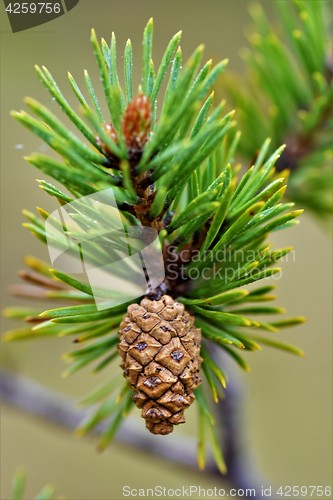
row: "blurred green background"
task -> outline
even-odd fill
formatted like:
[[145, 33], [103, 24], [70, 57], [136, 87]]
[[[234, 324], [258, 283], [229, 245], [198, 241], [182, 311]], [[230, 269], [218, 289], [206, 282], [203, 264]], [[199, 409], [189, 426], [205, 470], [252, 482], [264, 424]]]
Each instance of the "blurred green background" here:
[[[38, 80], [33, 69], [34, 64], [46, 64], [67, 97], [72, 95], [67, 79], [68, 69], [81, 84], [84, 67], [96, 76], [96, 67], [89, 41], [90, 28], [94, 26], [98, 35], [110, 39], [111, 31], [115, 31], [119, 49], [124, 47], [127, 37], [132, 39], [134, 50], [134, 64], [140, 68], [142, 30], [149, 17], [154, 16], [155, 26], [154, 59], [159, 61], [168, 40], [179, 29], [183, 30], [182, 47], [186, 58], [201, 41], [206, 45], [205, 57], [217, 60], [228, 56], [231, 70], [245, 71], [238, 52], [246, 42], [245, 34], [250, 26], [247, 0], [200, 0], [171, 0], [167, 2], [148, 0], [80, 0], [79, 4], [68, 14], [42, 26], [12, 35], [2, 4], [1, 32], [2, 96], [1, 128], [2, 202], [2, 302], [6, 306], [18, 302], [8, 296], [8, 285], [16, 281], [16, 270], [22, 267], [22, 257], [29, 253], [47, 259], [46, 249], [21, 227], [21, 209], [42, 206], [47, 209], [55, 208], [54, 202], [39, 190], [35, 181], [41, 174], [23, 161], [23, 156], [44, 148], [40, 141], [9, 117], [9, 111], [23, 106], [23, 96], [33, 96], [56, 111], [57, 107]], [[279, 299], [278, 305], [287, 306], [290, 315], [307, 315], [309, 321], [304, 326], [281, 333], [281, 337], [302, 347], [307, 357], [300, 359], [266, 348], [264, 352], [248, 355], [253, 372], [242, 376], [247, 395], [243, 418], [248, 444], [259, 467], [269, 483], [280, 485], [327, 485], [332, 483], [332, 343], [331, 304], [332, 298], [331, 239], [320, 223], [305, 214], [300, 225], [273, 237], [277, 246], [295, 246], [295, 256], [283, 264], [283, 279], [277, 281]], [[196, 484], [206, 488], [218, 485], [200, 472], [192, 473], [153, 457], [115, 444], [102, 455], [96, 453], [94, 439], [78, 440], [66, 432], [55, 429], [3, 406], [1, 424], [1, 500], [10, 499], [10, 483], [17, 465], [28, 470], [27, 498], [31, 498], [41, 486], [50, 481], [57, 485], [57, 491], [72, 499], [120, 499], [123, 485], [135, 487], [152, 487], [158, 484], [169, 487]], [[6, 367], [33, 378], [53, 389], [78, 399], [108, 374], [92, 377], [88, 372], [63, 380], [59, 374], [65, 367], [60, 355], [70, 347], [69, 340], [51, 339], [41, 341], [1, 345], [2, 361]], [[189, 424], [175, 433], [192, 432], [195, 427], [195, 411], [190, 411], [187, 419]], [[274, 0], [264, 0], [264, 7], [274, 18]], [[3, 328], [13, 328], [13, 322], [3, 321]]]

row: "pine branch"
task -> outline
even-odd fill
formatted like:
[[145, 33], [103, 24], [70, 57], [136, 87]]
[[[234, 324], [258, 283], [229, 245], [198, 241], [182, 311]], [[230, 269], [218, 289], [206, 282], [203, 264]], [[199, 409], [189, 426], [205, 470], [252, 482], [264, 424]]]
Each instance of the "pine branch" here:
[[254, 24], [254, 30], [250, 37], [250, 47], [243, 51], [247, 69], [245, 78], [232, 74], [223, 84], [232, 101], [237, 107], [237, 116], [242, 134], [238, 150], [248, 162], [252, 162], [265, 138], [272, 137], [271, 152], [283, 142], [287, 146], [276, 164], [278, 171], [290, 170], [288, 194], [291, 199], [304, 207], [309, 209], [320, 218], [328, 218], [332, 213], [332, 198], [331, 193], [333, 185], [332, 169], [333, 147], [333, 95], [331, 27], [332, 19], [329, 2], [310, 2], [306, 0], [295, 0], [283, 4], [276, 3], [280, 24], [279, 28], [269, 22], [261, 5], [256, 4], [251, 7], [250, 11]]
[[[39, 181], [40, 187], [59, 201], [62, 209], [51, 214], [38, 207], [38, 215], [24, 210], [28, 222], [23, 225], [36, 237], [61, 253], [65, 253], [93, 268], [101, 268], [108, 273], [107, 282], [121, 279], [130, 284], [141, 279], [140, 270], [120, 259], [121, 254], [128, 254], [128, 235], [134, 235], [131, 252], [140, 252], [150, 242], [147, 230], [157, 231], [166, 277], [154, 288], [148, 286], [142, 293], [147, 307], [161, 307], [177, 315], [174, 325], [169, 320], [162, 337], [170, 350], [174, 340], [182, 350], [175, 354], [187, 362], [179, 373], [180, 364], [171, 371], [171, 363], [161, 369], [176, 392], [169, 391], [168, 397], [178, 401], [176, 407], [167, 400], [152, 408], [152, 419], [169, 419], [164, 431], [171, 432], [173, 424], [184, 423], [182, 405], [187, 406], [196, 398], [199, 414], [199, 438], [198, 461], [201, 468], [205, 463], [206, 443], [209, 443], [215, 462], [221, 473], [226, 471], [214, 421], [213, 401], [218, 402], [226, 389], [227, 375], [211, 354], [209, 343], [231, 356], [244, 370], [249, 367], [237, 350], [256, 351], [267, 345], [300, 356], [303, 351], [272, 336], [282, 327], [302, 323], [304, 318], [293, 318], [280, 321], [258, 320], [257, 315], [282, 314], [284, 309], [260, 304], [271, 300], [270, 287], [264, 286], [250, 291], [242, 287], [273, 275], [281, 270], [275, 265], [292, 249], [272, 249], [266, 239], [271, 232], [294, 225], [302, 211], [283, 201], [287, 178], [276, 166], [283, 152], [283, 146], [270, 152], [270, 140], [264, 140], [251, 170], [242, 175], [233, 158], [239, 139], [237, 132], [230, 141], [230, 132], [234, 127], [233, 112], [224, 113], [224, 101], [213, 108], [212, 87], [228, 61], [222, 61], [213, 67], [211, 60], [202, 65], [203, 47], [199, 46], [184, 65], [179, 45], [180, 33], [171, 38], [157, 72], [152, 59], [152, 19], [144, 29], [142, 79], [137, 93], [133, 92], [132, 57], [131, 43], [127, 42], [124, 53], [125, 90], [120, 87], [117, 64], [116, 37], [112, 35], [110, 47], [103, 38], [99, 43], [93, 30], [91, 38], [109, 116], [104, 118], [90, 76], [85, 71], [86, 97], [70, 73], [70, 85], [82, 108], [83, 118], [73, 110], [46, 67], [36, 68], [40, 80], [75, 126], [77, 131], [72, 132], [46, 107], [30, 98], [25, 99], [31, 115], [24, 111], [14, 112], [13, 116], [50, 146], [59, 158], [35, 154], [26, 159], [43, 172], [66, 186], [70, 196], [46, 181]], [[6, 316], [26, 321], [26, 327], [6, 333], [5, 340], [19, 340], [47, 336], [71, 336], [75, 347], [63, 357], [69, 364], [64, 377], [89, 366], [96, 372], [108, 367], [114, 376], [85, 398], [85, 404], [98, 406], [80, 425], [78, 432], [86, 433], [105, 421], [99, 445], [102, 449], [112, 440], [124, 418], [133, 407], [132, 390], [140, 397], [135, 377], [149, 367], [154, 371], [153, 358], [165, 348], [150, 334], [155, 325], [139, 329], [145, 339], [134, 348], [141, 353], [152, 342], [149, 357], [142, 364], [129, 355], [132, 365], [127, 367], [125, 358], [133, 340], [124, 339], [132, 321], [155, 319], [125, 294], [120, 297], [119, 289], [104, 289], [100, 279], [97, 288], [87, 279], [74, 277], [65, 269], [52, 269], [36, 259], [28, 258], [26, 262], [30, 270], [20, 273], [26, 285], [13, 288], [16, 296], [41, 298], [70, 304], [43, 310], [32, 308], [10, 308], [5, 311]], [[201, 350], [204, 385], [200, 388], [200, 331], [204, 339]], [[122, 357], [126, 383], [120, 384], [119, 353]], [[144, 374], [148, 383], [162, 383], [159, 377]], [[123, 237], [117, 229], [117, 219], [121, 224]], [[144, 403], [156, 405], [158, 390], [155, 399]], [[167, 90], [160, 92], [165, 78]], [[168, 388], [162, 384], [163, 398]], [[146, 400], [136, 400], [137, 407]], [[103, 307], [99, 308], [99, 299], [103, 299]], [[257, 335], [262, 330], [268, 335]]]

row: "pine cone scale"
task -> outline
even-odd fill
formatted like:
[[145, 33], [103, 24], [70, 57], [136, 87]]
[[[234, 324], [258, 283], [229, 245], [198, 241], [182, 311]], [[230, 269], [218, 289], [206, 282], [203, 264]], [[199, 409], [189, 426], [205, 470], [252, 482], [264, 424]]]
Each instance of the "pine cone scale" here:
[[184, 309], [184, 305], [175, 301], [165, 294], [160, 300], [143, 299], [140, 304], [133, 304], [128, 307], [127, 314], [120, 326], [118, 349], [123, 361], [121, 366], [124, 370], [124, 375], [128, 380], [133, 390], [133, 399], [137, 407], [142, 409], [142, 416], [146, 421], [147, 428], [154, 434], [167, 434], [172, 432], [174, 426], [185, 422], [184, 410], [190, 406], [195, 397], [193, 391], [201, 382], [199, 371], [201, 363], [200, 352], [201, 331], [194, 326], [194, 318]]

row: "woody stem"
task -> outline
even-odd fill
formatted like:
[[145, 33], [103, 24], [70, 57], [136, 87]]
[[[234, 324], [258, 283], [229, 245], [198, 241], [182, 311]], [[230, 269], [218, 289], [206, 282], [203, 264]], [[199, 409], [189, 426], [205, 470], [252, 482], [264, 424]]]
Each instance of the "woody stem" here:
[[[3, 403], [15, 409], [40, 419], [47, 423], [72, 431], [77, 427], [87, 414], [88, 410], [75, 407], [72, 401], [51, 391], [32, 380], [1, 369], [0, 374], [0, 390]], [[233, 375], [234, 382], [230, 382], [225, 401], [218, 405], [217, 418], [224, 427], [224, 432], [226, 439], [223, 445], [225, 452], [228, 470], [225, 480], [233, 488], [251, 489], [256, 493], [251, 498], [260, 499], [261, 486], [266, 483], [261, 479], [261, 474], [256, 471], [250, 458], [245, 446], [240, 424], [242, 397], [240, 390], [240, 384], [236, 383]], [[194, 439], [186, 436], [172, 435], [163, 441], [143, 430], [134, 419], [129, 418], [122, 425], [116, 437], [118, 442], [135, 448], [150, 455], [155, 455], [197, 472], [196, 455], [196, 443]], [[219, 480], [223, 480], [215, 465], [211, 458], [207, 460], [205, 473]], [[91, 433], [101, 435], [105, 430], [107, 421], [98, 425]]]

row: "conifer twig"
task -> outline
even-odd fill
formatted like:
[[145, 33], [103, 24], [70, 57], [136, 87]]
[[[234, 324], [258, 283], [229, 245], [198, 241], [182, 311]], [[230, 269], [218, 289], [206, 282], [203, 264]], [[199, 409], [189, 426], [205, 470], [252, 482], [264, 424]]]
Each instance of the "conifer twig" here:
[[[256, 316], [285, 313], [282, 308], [269, 306], [271, 286], [262, 286], [250, 291], [243, 287], [281, 272], [277, 264], [292, 248], [273, 249], [266, 239], [270, 233], [296, 224], [302, 210], [293, 210], [294, 203], [283, 201], [286, 185], [286, 173], [276, 174], [276, 163], [283, 151], [283, 145], [269, 155], [270, 139], [263, 142], [253, 166], [243, 176], [234, 159], [239, 133], [230, 140], [229, 133], [235, 126], [233, 111], [225, 114], [223, 101], [213, 108], [213, 85], [227, 64], [226, 59], [213, 66], [211, 59], [202, 65], [203, 45], [200, 45], [183, 64], [179, 45], [180, 32], [170, 40], [158, 70], [152, 60], [153, 21], [149, 20], [144, 30], [142, 79], [137, 93], [133, 98], [131, 45], [125, 46], [125, 93], [121, 88], [116, 66], [116, 40], [113, 34], [110, 46], [92, 30], [91, 38], [109, 117], [103, 118], [89, 75], [84, 72], [89, 96], [88, 102], [70, 73], [69, 82], [82, 107], [82, 118], [72, 108], [46, 67], [36, 68], [41, 81], [76, 128], [75, 133], [44, 105], [31, 98], [26, 99], [28, 111], [12, 112], [13, 117], [43, 140], [59, 157], [33, 154], [26, 159], [69, 191], [69, 196], [45, 180], [38, 181], [42, 189], [58, 200], [67, 221], [60, 223], [58, 210], [51, 213], [37, 207], [38, 214], [25, 210], [25, 228], [64, 257], [80, 257], [79, 269], [86, 265], [103, 270], [108, 284], [104, 286], [98, 274], [96, 288], [90, 278], [74, 277], [75, 271], [52, 259], [53, 268], [33, 257], [27, 257], [26, 264], [30, 269], [19, 274], [28, 285], [13, 288], [17, 297], [30, 297], [55, 301], [57, 306], [48, 309], [14, 306], [3, 311], [8, 318], [24, 320], [25, 326], [5, 333], [5, 342], [48, 336], [74, 336], [72, 350], [63, 356], [68, 364], [64, 376], [70, 375], [89, 366], [97, 373], [113, 363], [112, 376], [85, 398], [83, 404], [95, 407], [76, 431], [82, 435], [96, 426], [102, 434], [98, 447], [103, 448], [111, 442], [123, 419], [135, 405], [141, 409], [149, 431], [161, 434], [172, 433], [173, 426], [184, 422], [183, 410], [196, 400], [198, 411], [198, 465], [204, 469], [206, 450], [210, 449], [220, 473], [225, 475], [226, 469], [218, 437], [221, 415], [213, 416], [226, 387], [225, 362], [220, 363], [204, 345], [200, 351], [200, 335], [217, 350], [228, 353], [244, 371], [250, 369], [238, 350], [256, 351], [267, 345], [302, 357], [302, 350], [271, 336], [283, 327], [303, 323], [302, 317], [278, 321], [258, 320]], [[157, 233], [159, 278], [154, 281], [146, 266], [127, 264], [127, 253], [134, 257], [151, 243], [151, 231]], [[235, 480], [244, 475], [236, 469], [244, 464], [235, 457], [238, 451], [238, 432], [226, 430], [227, 448]], [[120, 357], [127, 383], [118, 385]], [[124, 283], [125, 294], [119, 299], [118, 280]], [[234, 429], [235, 418], [224, 415], [223, 419]], [[232, 412], [241, 413], [234, 406], [229, 396]], [[118, 219], [123, 237], [115, 229]], [[162, 82], [166, 77], [166, 89], [160, 92]], [[202, 364], [203, 386], [199, 386]], [[97, 426], [103, 420], [109, 421], [105, 426]], [[158, 323], [159, 334], [152, 331]], [[222, 404], [222, 413], [230, 411]], [[149, 253], [148, 262], [156, 261]], [[68, 303], [59, 307], [58, 301]]]
[[267, 136], [272, 139], [270, 147], [272, 151], [282, 143], [286, 144], [286, 148], [276, 163], [276, 169], [280, 172], [289, 170], [290, 175], [287, 194], [294, 202], [311, 211], [321, 220], [329, 220], [332, 213], [332, 164], [333, 144], [332, 140], [333, 120], [333, 98], [332, 45], [331, 32], [332, 16], [329, 2], [310, 2], [306, 0], [295, 0], [287, 2], [274, 2], [277, 10], [278, 25], [269, 21], [262, 2], [253, 4], [249, 10], [254, 23], [254, 30], [249, 38], [250, 45], [243, 52], [247, 70], [245, 75], [230, 75], [228, 80], [224, 80], [228, 96], [237, 108], [236, 118], [242, 132], [237, 151], [248, 161], [252, 163], [263, 140]]
[[[0, 373], [0, 388], [2, 403], [61, 428], [73, 431], [88, 412], [86, 408], [79, 408], [74, 406], [72, 401], [42, 386], [38, 383], [30, 379], [2, 369]], [[229, 385], [225, 400], [219, 403], [219, 409], [216, 413], [217, 418], [223, 420], [225, 440], [224, 438], [226, 460], [228, 467], [228, 472], [225, 479], [232, 488], [254, 489], [257, 495], [250, 498], [260, 498], [261, 485], [264, 483], [259, 472], [255, 470], [244, 448], [243, 437], [239, 430], [239, 419], [242, 394], [240, 384], [235, 383], [235, 377]], [[197, 471], [197, 465], [195, 455], [196, 440], [185, 436], [170, 435], [168, 440], [161, 440], [146, 432], [131, 418], [124, 422], [116, 438], [118, 442], [135, 448], [146, 453], [158, 456], [171, 462]], [[212, 459], [208, 459], [204, 473], [215, 476], [220, 480], [221, 476]], [[94, 428], [93, 433], [100, 436], [105, 429], [106, 424], [103, 422]]]

